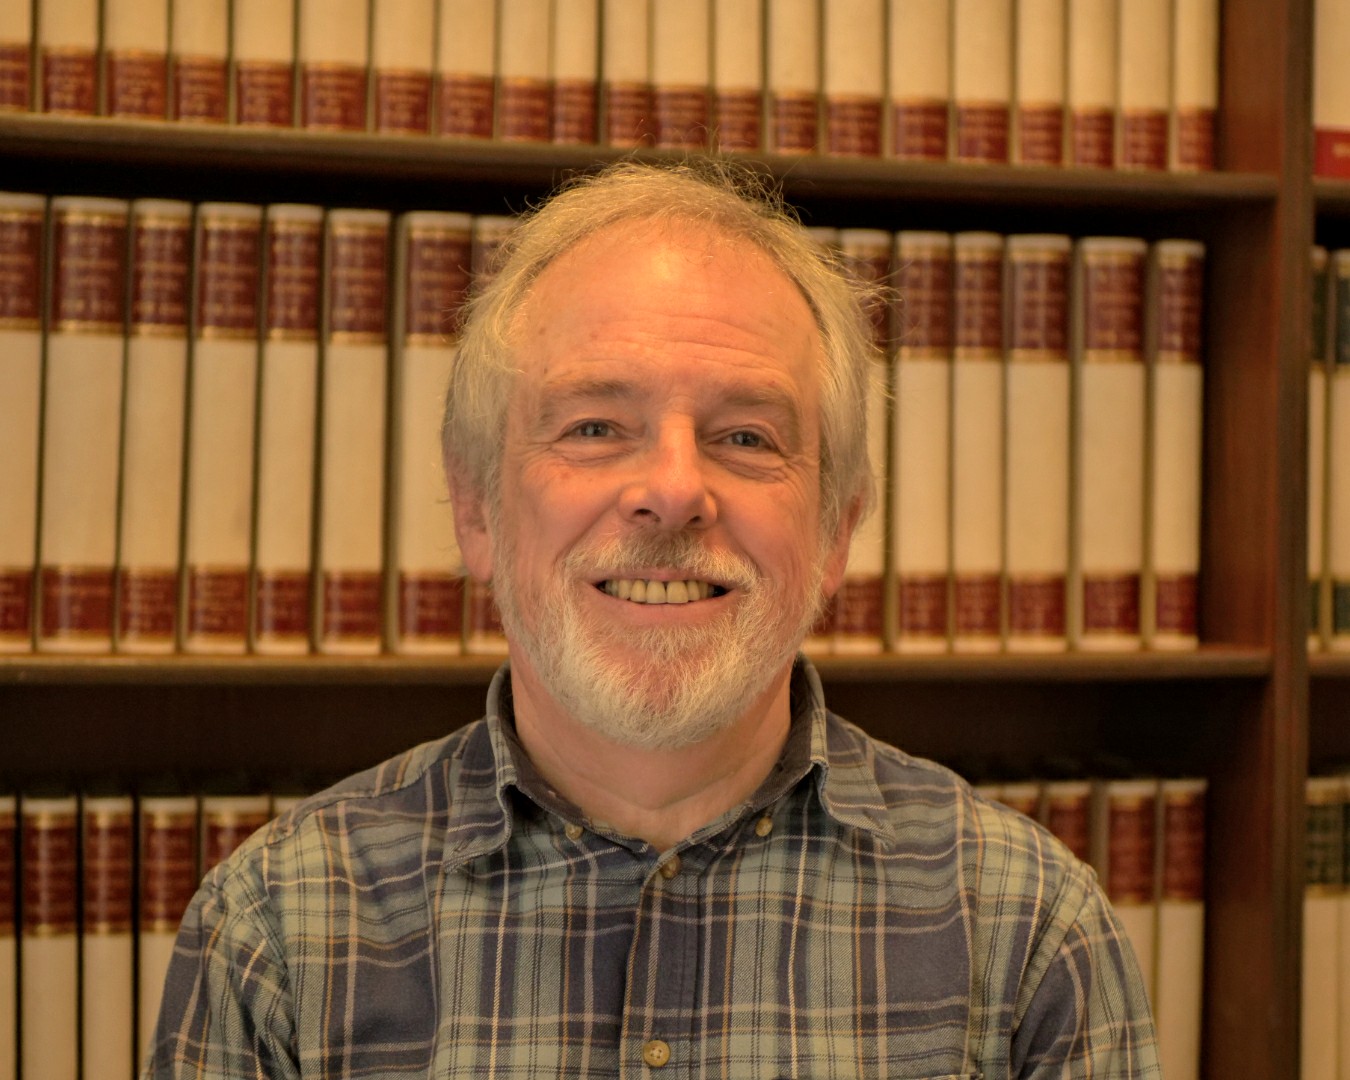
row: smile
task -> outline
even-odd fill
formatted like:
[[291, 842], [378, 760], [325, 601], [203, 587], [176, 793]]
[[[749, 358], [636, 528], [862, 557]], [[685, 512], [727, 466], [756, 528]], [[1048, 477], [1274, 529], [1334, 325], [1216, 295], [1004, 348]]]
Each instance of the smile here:
[[640, 579], [610, 579], [599, 583], [597, 587], [608, 595], [634, 603], [654, 605], [663, 604], [684, 604], [724, 595], [727, 590], [720, 586], [699, 580], [667, 581]]

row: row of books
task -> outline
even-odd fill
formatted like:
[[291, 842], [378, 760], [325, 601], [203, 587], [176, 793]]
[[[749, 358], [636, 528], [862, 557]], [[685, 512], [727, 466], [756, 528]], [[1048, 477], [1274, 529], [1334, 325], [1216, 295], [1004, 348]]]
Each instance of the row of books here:
[[1310, 776], [1306, 784], [1305, 891], [1304, 895], [1301, 1030], [1301, 1075], [1350, 1079], [1350, 773]]
[[[10, 651], [255, 653], [502, 652], [504, 644], [489, 588], [463, 580], [439, 457], [439, 414], [451, 362], [455, 311], [514, 219], [433, 212], [409, 213], [288, 206], [12, 196], [0, 197], [0, 347], [0, 646]], [[858, 273], [893, 283], [900, 301], [877, 306], [871, 454], [890, 496], [857, 535], [843, 588], [809, 645], [841, 652], [1184, 647], [1198, 643], [1202, 247], [1196, 242], [842, 229], [819, 233]]]
[[894, 157], [898, 159], [1156, 169], [1214, 169], [1218, 0], [703, 0], [43, 0], [0, 7], [0, 109], [76, 115], [545, 142]]
[[1350, 650], [1350, 250], [1332, 251], [1317, 245], [1312, 250], [1312, 324], [1310, 332], [1308, 478], [1309, 649]]

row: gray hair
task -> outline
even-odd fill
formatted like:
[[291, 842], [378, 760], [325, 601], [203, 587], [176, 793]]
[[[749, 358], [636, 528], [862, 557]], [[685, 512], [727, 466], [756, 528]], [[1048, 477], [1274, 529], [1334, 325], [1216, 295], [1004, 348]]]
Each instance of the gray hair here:
[[583, 240], [613, 224], [636, 219], [656, 223], [694, 223], [754, 245], [799, 288], [813, 315], [823, 346], [820, 411], [822, 536], [832, 537], [848, 505], [859, 499], [865, 514], [874, 495], [867, 449], [867, 394], [876, 353], [867, 309], [877, 290], [844, 269], [838, 258], [812, 241], [764, 176], [723, 162], [706, 160], [675, 165], [655, 165], [624, 161], [576, 179], [522, 219], [503, 244], [488, 283], [465, 306], [458, 353], [449, 382], [442, 431], [444, 462], [483, 496], [495, 497], [504, 447], [505, 417], [514, 375], [512, 327], [536, 279], [551, 262]]

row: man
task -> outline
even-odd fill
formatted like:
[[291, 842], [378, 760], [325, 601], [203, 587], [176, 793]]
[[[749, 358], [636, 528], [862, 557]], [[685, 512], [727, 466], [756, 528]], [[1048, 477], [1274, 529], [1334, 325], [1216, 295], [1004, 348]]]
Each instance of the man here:
[[623, 165], [563, 193], [517, 230], [506, 262], [469, 312], [446, 409], [445, 450], [459, 537], [469, 573], [494, 585], [510, 644], [510, 662], [489, 687], [486, 719], [324, 792], [264, 830], [206, 880], [183, 924], [148, 1075], [545, 1077], [678, 1075], [720, 1077], [1157, 1077], [1152, 1025], [1133, 959], [1092, 875], [1035, 825], [982, 801], [949, 772], [874, 741], [825, 709], [817, 676], [796, 649], [842, 577], [850, 535], [871, 498], [863, 408], [870, 355], [861, 295], [786, 217], [697, 170]]

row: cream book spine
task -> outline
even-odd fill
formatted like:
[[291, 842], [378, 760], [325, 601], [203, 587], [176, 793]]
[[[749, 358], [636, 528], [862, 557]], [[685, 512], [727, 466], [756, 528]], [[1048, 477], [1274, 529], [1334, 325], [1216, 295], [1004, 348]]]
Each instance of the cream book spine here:
[[102, 114], [127, 119], [164, 120], [168, 110], [169, 0], [104, 0], [102, 12]]
[[1345, 63], [1344, 42], [1350, 39], [1350, 4], [1343, 0], [1314, 0], [1313, 57], [1312, 119], [1314, 146], [1314, 172], [1317, 176], [1333, 178], [1350, 178], [1350, 66]]
[[1068, 0], [1067, 49], [1068, 161], [1070, 165], [1109, 168], [1115, 165], [1115, 135], [1118, 99], [1117, 0]]
[[18, 960], [17, 916], [18, 912], [17, 895], [19, 884], [19, 827], [17, 798], [11, 793], [0, 791], [0, 1080], [17, 1080]]
[[1012, 144], [1011, 159], [1015, 164], [1053, 166], [1063, 165], [1064, 160], [1066, 73], [1065, 66], [1066, 0], [1018, 0], [1015, 11], [1014, 36], [1014, 118], [1011, 134]]
[[1206, 827], [1206, 780], [1202, 778], [1165, 779], [1160, 783], [1158, 835], [1158, 875], [1159, 893], [1157, 922], [1154, 1011], [1161, 1064], [1168, 1080], [1200, 1080], [1204, 971]]
[[191, 266], [193, 239], [191, 204], [174, 200], [137, 200], [131, 204], [131, 300], [125, 362], [125, 413], [121, 471], [115, 648], [128, 653], [170, 653], [178, 645], [179, 579]]
[[37, 69], [37, 110], [46, 113], [76, 116], [93, 116], [98, 106], [99, 0], [43, 0], [35, 8], [35, 50]]
[[555, 0], [552, 26], [551, 51], [553, 100], [551, 140], [555, 143], [588, 145], [597, 143], [599, 130], [599, 0]]
[[183, 646], [188, 653], [243, 653], [247, 647], [248, 595], [253, 519], [254, 462], [261, 260], [261, 206], [247, 204], [203, 203], [197, 209], [195, 252], [196, 272], [189, 383], [188, 443], [184, 537], [185, 612]]
[[1301, 996], [1300, 1075], [1305, 1078], [1339, 1076], [1341, 971], [1340, 910], [1345, 891], [1345, 784], [1338, 776], [1311, 776], [1306, 780], [1305, 849]]
[[0, 653], [27, 652], [33, 647], [35, 568], [37, 561], [37, 521], [42, 371], [42, 271], [45, 242], [45, 200], [36, 194], [0, 193], [0, 269], [9, 284], [0, 293], [0, 461], [5, 462], [0, 471]]
[[888, 0], [887, 75], [889, 126], [888, 154], [900, 160], [946, 161], [949, 153], [953, 28], [951, 20], [951, 0]]
[[170, 115], [175, 120], [208, 123], [225, 123], [228, 118], [228, 96], [229, 0], [171, 0], [171, 56]]
[[33, 77], [34, 9], [29, 3], [14, 3], [0, 6], [0, 112], [27, 112], [34, 106]]
[[764, 9], [760, 0], [713, 0], [712, 25], [712, 72], [714, 111], [713, 145], [720, 151], [758, 151], [763, 147], [764, 73]]
[[313, 130], [341, 132], [361, 132], [366, 130], [368, 117], [367, 100], [369, 54], [368, 0], [299, 0], [298, 19], [299, 113], [301, 127]]
[[166, 978], [180, 923], [198, 884], [198, 804], [195, 796], [172, 793], [147, 792], [139, 797], [137, 862], [137, 1046], [143, 1054], [152, 1046]]
[[104, 652], [111, 648], [123, 381], [128, 203], [118, 200], [58, 196], [51, 202], [49, 247], [54, 264], [48, 301], [41, 469], [38, 648], [56, 652]]
[[389, 213], [375, 210], [341, 209], [329, 211], [326, 226], [325, 300], [321, 387], [318, 539], [319, 651], [340, 654], [376, 654], [382, 647], [387, 369], [387, 298], [389, 283]]
[[309, 652], [312, 636], [312, 549], [316, 456], [323, 213], [317, 205], [275, 204], [266, 209], [263, 230], [264, 276], [258, 414], [257, 491], [251, 598], [251, 649], [259, 654], [297, 655]]
[[230, 49], [232, 121], [240, 126], [268, 128], [287, 128], [295, 125], [296, 73], [294, 32], [296, 12], [294, 0], [233, 0]]
[[[1174, 0], [1169, 165], [1175, 171], [1208, 171], [1216, 168], [1216, 135], [1219, 94], [1219, 0]], [[1314, 35], [1314, 49], [1322, 39]]]
[[1333, 308], [1331, 323], [1333, 330], [1329, 377], [1327, 435], [1328, 443], [1326, 489], [1326, 562], [1331, 594], [1331, 619], [1329, 648], [1339, 651], [1350, 650], [1350, 248], [1332, 252], [1330, 298]]
[[133, 919], [135, 827], [133, 797], [122, 794], [85, 795], [80, 804], [80, 854], [82, 886], [82, 909], [80, 953], [81, 1080], [132, 1080], [137, 1069], [133, 1007], [135, 1001]]
[[881, 154], [883, 142], [883, 104], [886, 98], [886, 0], [832, 0], [822, 7], [823, 65], [822, 75], [824, 136], [821, 141], [823, 152], [833, 156], [877, 157]]
[[495, 0], [438, 0], [435, 69], [435, 119], [433, 129], [438, 135], [484, 139], [493, 137], [497, 20]]
[[1173, 8], [1174, 0], [1125, 0], [1118, 8], [1117, 46], [1118, 68], [1118, 110], [1116, 160], [1120, 168], [1150, 170], [1167, 169], [1170, 138]]
[[652, 117], [656, 147], [702, 151], [708, 147], [711, 122], [711, 40], [710, 5], [679, 0], [651, 0], [651, 49]]
[[374, 131], [381, 134], [424, 135], [430, 131], [432, 81], [435, 43], [435, 0], [373, 0], [371, 25], [371, 100], [368, 105]]
[[550, 45], [552, 33], [552, 0], [501, 0], [498, 10], [499, 28], [497, 64], [496, 137], [505, 141], [522, 142], [549, 142], [552, 136], [552, 90]]
[[630, 0], [602, 0], [601, 17], [602, 138], [609, 146], [626, 147], [650, 145], [653, 135], [651, 67], [650, 62], [650, 14], [647, 4]]
[[1310, 284], [1312, 292], [1310, 306], [1308, 389], [1308, 504], [1307, 527], [1308, 603], [1308, 649], [1317, 650], [1325, 647], [1330, 626], [1329, 585], [1327, 575], [1326, 553], [1328, 450], [1328, 346], [1330, 339], [1328, 317], [1330, 313], [1329, 290], [1330, 282], [1328, 249], [1314, 245], [1311, 254]]
[[821, 71], [821, 10], [818, 0], [767, 0], [765, 12], [767, 109], [766, 150], [784, 154], [813, 154], [819, 147]]
[[1008, 162], [1012, 89], [1012, 0], [953, 0], [953, 158], [959, 162], [1000, 164]]
[[1105, 779], [1096, 784], [1093, 795], [1093, 835], [1091, 860], [1137, 960], [1142, 981], [1151, 1003], [1156, 1003], [1156, 963], [1157, 904], [1156, 829], [1159, 787], [1157, 779]]

